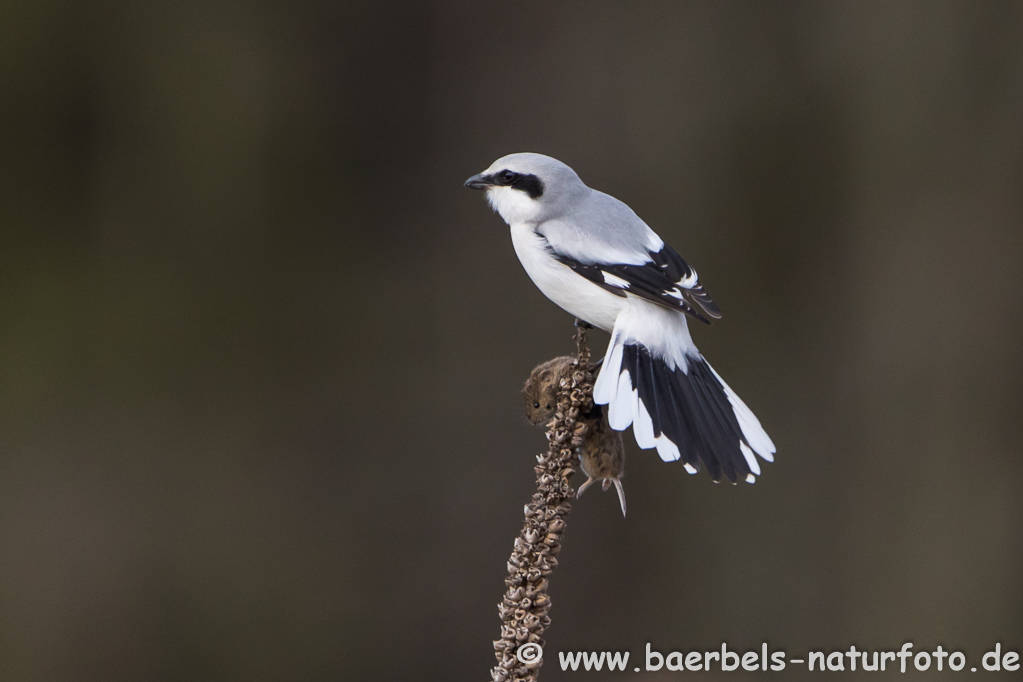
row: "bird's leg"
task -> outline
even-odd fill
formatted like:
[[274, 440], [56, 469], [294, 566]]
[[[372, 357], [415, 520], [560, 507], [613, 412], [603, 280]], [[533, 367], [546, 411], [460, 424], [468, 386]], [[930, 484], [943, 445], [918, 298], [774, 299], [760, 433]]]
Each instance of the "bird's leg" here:
[[595, 326], [579, 318], [575, 318], [575, 326], [584, 329], [593, 329]]
[[581, 485], [577, 491], [576, 498], [579, 498], [586, 489], [597, 480], [591, 476], [588, 480]]

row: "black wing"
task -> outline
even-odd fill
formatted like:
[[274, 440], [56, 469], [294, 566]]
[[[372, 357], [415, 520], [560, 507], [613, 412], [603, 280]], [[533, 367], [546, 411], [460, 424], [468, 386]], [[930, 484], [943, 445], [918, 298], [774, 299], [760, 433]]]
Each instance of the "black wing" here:
[[721, 311], [698, 281], [695, 269], [667, 244], [659, 252], [650, 252], [651, 261], [640, 265], [582, 263], [555, 251], [553, 255], [561, 262], [592, 282], [613, 293], [624, 297], [628, 292], [667, 308], [683, 312], [709, 325], [712, 319], [721, 319]]

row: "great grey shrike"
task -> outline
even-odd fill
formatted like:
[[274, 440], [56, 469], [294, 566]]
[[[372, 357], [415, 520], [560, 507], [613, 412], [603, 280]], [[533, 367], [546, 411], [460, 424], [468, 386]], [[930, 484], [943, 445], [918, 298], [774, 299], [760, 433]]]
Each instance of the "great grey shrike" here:
[[549, 156], [520, 152], [498, 159], [485, 171], [466, 180], [465, 186], [485, 191], [490, 205], [509, 224], [514, 249], [526, 272], [543, 294], [569, 313], [612, 334], [594, 389], [594, 402], [607, 405], [610, 427], [621, 432], [631, 426], [641, 449], [655, 448], [663, 461], [682, 461], [688, 473], [696, 473], [702, 464], [716, 482], [723, 475], [733, 482], [742, 479], [752, 483], [761, 472], [757, 457], [772, 462], [776, 448], [752, 412], [711, 367], [693, 344], [686, 318], [708, 323], [722, 315], [699, 281], [695, 269], [656, 234], [623, 202], [586, 186], [572, 168]]

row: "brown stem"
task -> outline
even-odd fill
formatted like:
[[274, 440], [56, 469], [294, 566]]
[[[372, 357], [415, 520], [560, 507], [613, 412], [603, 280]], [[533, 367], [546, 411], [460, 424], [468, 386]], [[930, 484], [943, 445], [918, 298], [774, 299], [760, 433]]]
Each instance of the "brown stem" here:
[[[543, 633], [550, 622], [549, 611], [552, 602], [547, 592], [550, 576], [557, 563], [556, 555], [560, 552], [566, 517], [570, 510], [574, 491], [568, 481], [579, 462], [578, 452], [586, 426], [577, 419], [592, 407], [593, 377], [587, 340], [587, 323], [576, 320], [577, 357], [573, 370], [561, 380], [557, 395], [558, 407], [553, 420], [548, 424], [547, 436], [549, 444], [546, 452], [536, 459], [537, 491], [525, 508], [524, 526], [516, 539], [507, 567], [506, 592], [498, 608], [502, 621], [501, 638], [493, 643], [498, 664], [491, 672], [493, 682], [516, 680], [535, 682], [543, 658], [523, 662], [517, 657], [520, 647], [528, 642], [544, 647]], [[525, 660], [528, 648], [522, 652]]]

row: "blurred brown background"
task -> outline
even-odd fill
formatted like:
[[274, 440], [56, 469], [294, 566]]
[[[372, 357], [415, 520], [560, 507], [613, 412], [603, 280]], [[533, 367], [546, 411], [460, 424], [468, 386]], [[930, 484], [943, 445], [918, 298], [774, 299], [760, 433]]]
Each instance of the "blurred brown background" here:
[[[0, 680], [488, 680], [506, 562], [544, 438], [523, 419], [518, 391], [533, 364], [571, 349], [572, 319], [543, 298], [520, 269], [504, 225], [462, 181], [510, 151], [542, 151], [572, 164], [587, 183], [621, 198], [695, 264], [726, 318], [693, 334], [704, 353], [761, 418], [780, 450], [756, 486], [716, 486], [629, 444], [626, 521], [613, 494], [589, 493], [574, 507], [554, 584], [545, 679], [562, 679], [552, 652], [575, 649], [682, 650], [717, 648], [825, 649], [963, 649], [973, 665], [996, 642], [1023, 652], [1023, 512], [1020, 402], [1023, 397], [1023, 4], [1016, 2], [189, 2], [34, 2], [0, 4]], [[745, 678], [808, 679], [793, 668]], [[586, 679], [623, 679], [632, 675], [576, 674]]]

